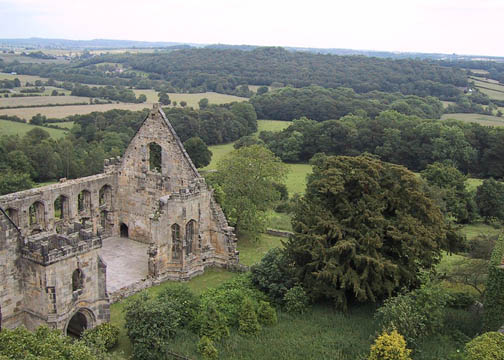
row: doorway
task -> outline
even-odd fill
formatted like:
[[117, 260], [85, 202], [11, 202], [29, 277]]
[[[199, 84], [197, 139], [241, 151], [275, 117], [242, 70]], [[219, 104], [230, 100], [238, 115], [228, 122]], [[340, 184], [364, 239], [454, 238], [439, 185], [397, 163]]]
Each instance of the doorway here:
[[79, 311], [72, 317], [68, 324], [67, 329], [67, 335], [76, 338], [80, 338], [82, 334], [88, 327], [88, 322], [86, 317], [83, 313]]
[[128, 226], [126, 224], [122, 223], [121, 222], [120, 229], [120, 236], [123, 238], [127, 238], [129, 237]]

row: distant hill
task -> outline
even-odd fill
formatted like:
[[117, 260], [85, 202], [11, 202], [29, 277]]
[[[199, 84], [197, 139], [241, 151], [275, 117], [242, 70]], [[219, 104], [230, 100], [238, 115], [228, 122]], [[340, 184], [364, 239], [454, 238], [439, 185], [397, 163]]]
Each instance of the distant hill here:
[[[251, 45], [203, 44], [176, 42], [156, 42], [125, 40], [97, 39], [87, 40], [50, 39], [33, 37], [24, 39], [0, 39], [0, 48], [9, 48], [44, 49], [113, 49], [136, 48], [166, 48], [171, 47], [188, 48], [192, 47], [199, 48], [203, 47], [222, 50], [227, 49], [247, 51], [251, 51], [263, 46]], [[371, 57], [398, 59], [418, 59], [441, 60], [456, 61], [454, 60], [477, 61], [491, 61], [504, 62], [504, 57], [498, 57], [479, 55], [449, 54], [435, 53], [407, 52], [398, 52], [367, 50], [335, 48], [284, 47], [286, 50], [296, 52], [306, 52], [320, 54], [345, 55], [359, 55]]]

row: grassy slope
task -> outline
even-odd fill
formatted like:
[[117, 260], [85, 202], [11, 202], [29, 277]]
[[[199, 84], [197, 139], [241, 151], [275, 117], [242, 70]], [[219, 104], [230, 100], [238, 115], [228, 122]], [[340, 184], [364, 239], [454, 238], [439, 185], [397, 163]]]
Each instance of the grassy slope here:
[[[23, 123], [19, 123], [0, 119], [0, 135], [18, 135], [23, 136], [27, 132], [39, 126], [37, 126]], [[65, 130], [54, 129], [43, 127], [39, 127], [48, 132], [51, 136], [56, 139], [64, 137], [66, 134]]]
[[[167, 93], [172, 101], [177, 101], [178, 105], [182, 101], [186, 101], [188, 106], [195, 108], [198, 108], [198, 102], [203, 98], [208, 98], [210, 104], [221, 104], [228, 103], [236, 101], [245, 101], [248, 99], [246, 98], [225, 94], [221, 94], [213, 92], [208, 92], [204, 93], [196, 93], [192, 94], [180, 93]], [[147, 103], [153, 103], [158, 102], [158, 92], [152, 89], [148, 89], [144, 90], [134, 89], [135, 95], [145, 94], [147, 98]]]
[[473, 123], [477, 123], [481, 125], [490, 126], [504, 126], [504, 118], [495, 116], [486, 115], [470, 113], [454, 113], [450, 114], [446, 114], [442, 115], [441, 119], [443, 120], [450, 119], [454, 119], [459, 120], [465, 122]]
[[[89, 98], [85, 97], [69, 96], [31, 96], [29, 97], [18, 97], [0, 98], [0, 107], [30, 106], [41, 106], [51, 104], [60, 104], [83, 103], [89, 103]], [[0, 113], [2, 113], [1, 109]]]

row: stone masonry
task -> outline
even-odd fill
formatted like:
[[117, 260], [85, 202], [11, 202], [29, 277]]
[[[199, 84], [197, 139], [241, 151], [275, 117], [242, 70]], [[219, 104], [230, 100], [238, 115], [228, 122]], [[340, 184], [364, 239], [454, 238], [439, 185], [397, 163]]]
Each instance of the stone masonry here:
[[156, 104], [131, 141], [123, 157], [106, 160], [103, 174], [72, 180], [61, 179], [60, 183], [6, 195], [0, 197], [0, 309], [0, 327], [13, 328], [24, 324], [29, 330], [45, 324], [77, 336], [84, 330], [109, 320], [110, 301], [106, 286], [107, 266], [99, 254], [103, 239], [110, 236], [122, 236], [147, 244], [148, 274], [152, 284], [167, 280], [185, 280], [202, 273], [207, 266], [227, 267], [238, 264], [238, 253], [236, 249], [236, 238], [203, 178], [198, 173], [162, 110]]

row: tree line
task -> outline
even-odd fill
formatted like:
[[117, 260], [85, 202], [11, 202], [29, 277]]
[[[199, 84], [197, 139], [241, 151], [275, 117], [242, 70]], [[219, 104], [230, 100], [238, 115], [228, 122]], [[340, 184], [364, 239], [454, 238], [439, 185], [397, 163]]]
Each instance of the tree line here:
[[329, 120], [318, 122], [304, 117], [296, 120], [287, 128], [280, 132], [261, 132], [260, 138], [277, 156], [288, 162], [306, 162], [317, 153], [325, 153], [329, 155], [357, 155], [365, 152], [377, 155], [385, 161], [403, 165], [414, 171], [424, 170], [427, 165], [439, 161], [448, 161], [464, 173], [480, 177], [491, 177], [500, 178], [504, 177], [504, 166], [501, 160], [501, 155], [504, 151], [504, 128], [485, 127], [474, 123], [465, 123], [453, 120], [444, 121], [423, 119], [413, 115], [405, 115], [393, 110], [382, 111], [376, 118], [356, 115], [348, 115], [336, 120]]

